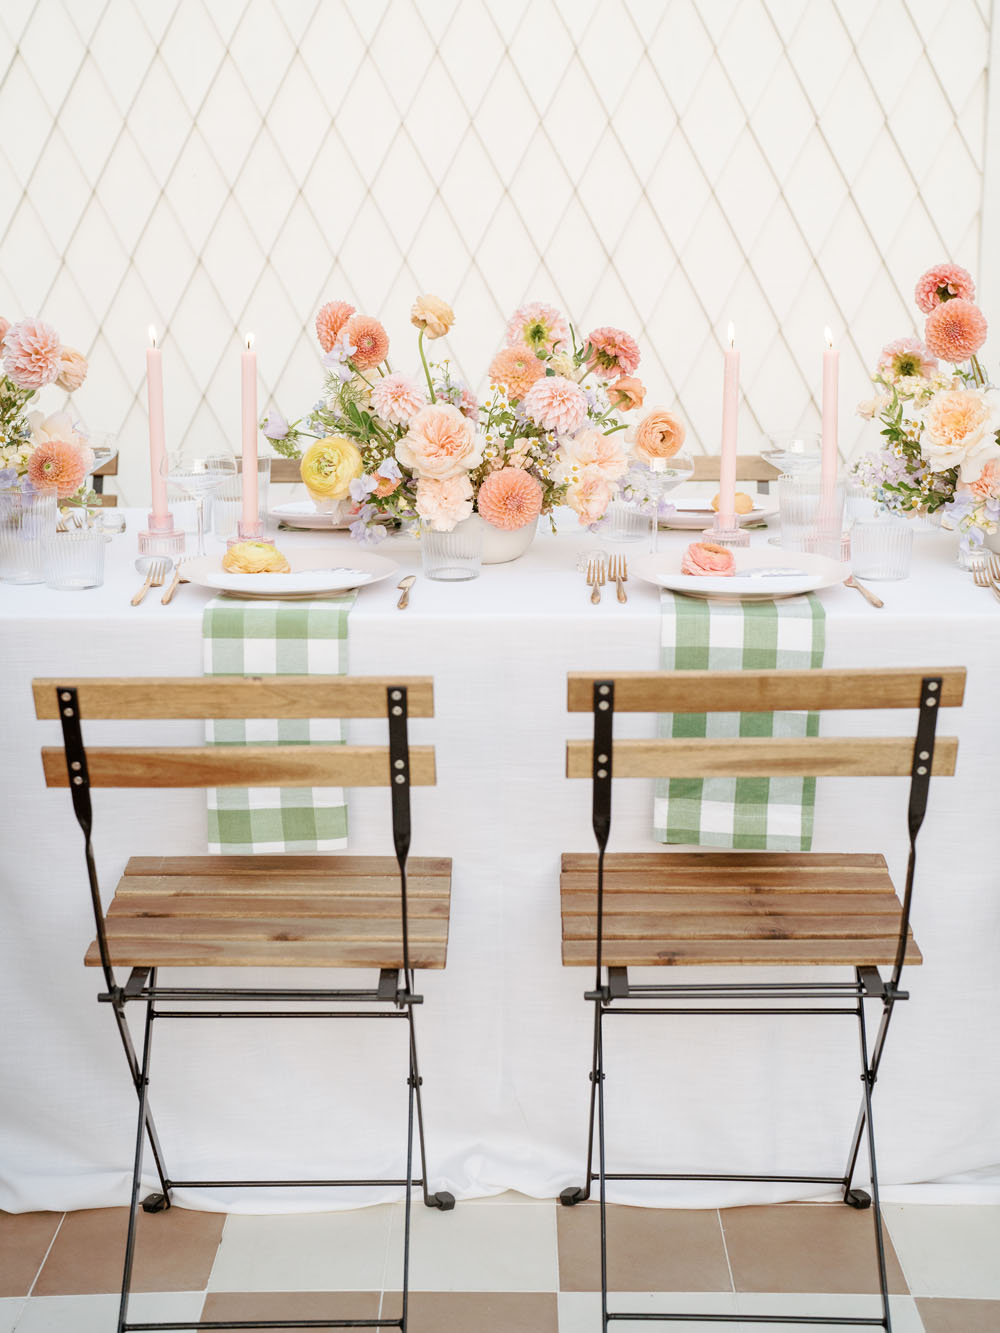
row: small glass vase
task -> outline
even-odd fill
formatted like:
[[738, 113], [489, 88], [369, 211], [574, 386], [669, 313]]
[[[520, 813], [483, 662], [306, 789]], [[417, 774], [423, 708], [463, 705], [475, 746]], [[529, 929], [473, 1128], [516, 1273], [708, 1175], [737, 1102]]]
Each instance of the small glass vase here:
[[47, 543], [56, 531], [57, 491], [53, 489], [23, 490], [17, 487], [0, 488], [0, 581], [21, 585], [44, 583], [46, 576], [45, 560]]
[[482, 560], [483, 535], [481, 525], [461, 522], [452, 531], [446, 532], [428, 528], [423, 531], [420, 539], [422, 563], [425, 576], [433, 580], [452, 582], [466, 581], [479, 577]]

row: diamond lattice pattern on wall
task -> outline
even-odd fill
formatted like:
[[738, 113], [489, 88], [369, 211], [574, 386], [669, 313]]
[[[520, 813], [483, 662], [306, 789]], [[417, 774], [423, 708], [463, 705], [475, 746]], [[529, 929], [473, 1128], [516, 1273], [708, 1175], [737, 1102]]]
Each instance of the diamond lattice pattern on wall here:
[[884, 339], [916, 331], [911, 284], [926, 265], [948, 257], [975, 270], [982, 191], [988, 0], [541, 0], [3, 0], [0, 28], [0, 313], [42, 313], [92, 358], [92, 377], [75, 402], [90, 424], [122, 434], [122, 492], [138, 503], [145, 493], [143, 351], [148, 324], [163, 329], [171, 438], [238, 439], [238, 333], [255, 331], [265, 396], [297, 416], [314, 402], [322, 374], [311, 321], [322, 300], [343, 296], [387, 323], [400, 369], [414, 360], [407, 308], [419, 290], [449, 298], [460, 316], [446, 350], [468, 381], [480, 387], [509, 310], [526, 297], [558, 303], [584, 328], [616, 323], [640, 337], [650, 401], [678, 405], [699, 448], [718, 449], [723, 330], [734, 319], [743, 353], [742, 448], [752, 452], [764, 430], [816, 425], [822, 327], [831, 324], [843, 353], [843, 452], [850, 453], [864, 428], [846, 410], [866, 392], [866, 370]]

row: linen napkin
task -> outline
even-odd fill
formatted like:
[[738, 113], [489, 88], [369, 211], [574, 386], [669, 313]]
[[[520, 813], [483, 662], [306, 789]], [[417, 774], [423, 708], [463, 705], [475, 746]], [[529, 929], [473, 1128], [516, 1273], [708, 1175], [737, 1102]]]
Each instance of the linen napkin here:
[[[348, 617], [357, 595], [353, 592], [334, 599], [246, 601], [220, 597], [208, 602], [203, 615], [204, 674], [208, 675], [329, 675], [346, 673], [348, 650]], [[347, 808], [341, 788], [253, 788], [208, 789], [208, 846], [212, 853], [237, 854], [324, 852], [343, 848], [347, 841]], [[334, 743], [344, 741], [341, 719], [223, 719], [206, 723], [206, 741], [223, 745]]]
[[[813, 594], [770, 601], [722, 602], [663, 592], [661, 599], [661, 667], [666, 670], [716, 669], [721, 670], [805, 669], [822, 667], [825, 647], [825, 614], [821, 603]], [[777, 777], [659, 779], [655, 789], [653, 837], [663, 842], [736, 849], [804, 851], [811, 849], [816, 778]], [[661, 737], [798, 737], [818, 735], [818, 713], [779, 712], [773, 713], [663, 715], [660, 720]]]

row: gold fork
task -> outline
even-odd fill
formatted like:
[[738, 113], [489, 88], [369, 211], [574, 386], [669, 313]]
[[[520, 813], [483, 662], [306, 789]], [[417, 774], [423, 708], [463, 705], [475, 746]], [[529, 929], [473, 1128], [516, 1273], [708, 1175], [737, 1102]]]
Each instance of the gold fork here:
[[598, 604], [601, 599], [600, 587], [606, 582], [604, 558], [599, 556], [591, 556], [588, 562], [587, 573], [587, 583], [592, 589], [590, 601], [594, 604]]
[[986, 562], [986, 567], [990, 578], [995, 584], [1000, 583], [1000, 557], [996, 553], [990, 554]]
[[627, 581], [627, 561], [623, 555], [614, 554], [610, 557], [608, 569], [608, 578], [617, 584], [617, 598], [620, 603], [627, 603], [627, 595], [623, 584]]
[[977, 587], [986, 588], [990, 589], [998, 600], [1000, 600], [1000, 589], [997, 585], [990, 577], [985, 566], [977, 566], [972, 571], [974, 581]]
[[131, 600], [131, 605], [136, 606], [140, 604], [151, 587], [159, 587], [163, 584], [168, 567], [167, 560], [163, 558], [157, 558], [151, 560], [147, 569], [145, 581], [139, 590]]

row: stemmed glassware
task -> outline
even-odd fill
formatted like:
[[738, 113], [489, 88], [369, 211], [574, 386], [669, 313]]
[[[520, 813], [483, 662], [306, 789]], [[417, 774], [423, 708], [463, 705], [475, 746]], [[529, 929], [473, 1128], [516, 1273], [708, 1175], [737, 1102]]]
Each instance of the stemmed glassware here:
[[163, 474], [171, 485], [195, 502], [197, 529], [197, 553], [199, 557], [205, 555], [204, 534], [205, 525], [204, 510], [205, 498], [220, 488], [237, 470], [236, 459], [231, 452], [204, 453], [197, 448], [183, 448], [166, 454], [162, 466]]

